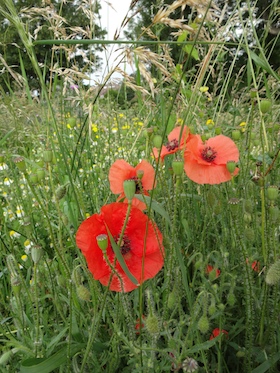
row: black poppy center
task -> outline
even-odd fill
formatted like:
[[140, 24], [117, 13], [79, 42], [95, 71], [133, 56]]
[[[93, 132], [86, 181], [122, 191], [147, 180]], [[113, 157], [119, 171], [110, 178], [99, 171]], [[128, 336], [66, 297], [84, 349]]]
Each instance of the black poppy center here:
[[119, 242], [119, 235], [115, 240], [119, 245], [120, 251], [123, 256], [129, 252], [131, 250], [130, 241], [128, 237], [124, 236], [123, 237], [120, 243]]
[[208, 146], [204, 147], [204, 148], [201, 153], [202, 158], [207, 162], [213, 162], [217, 155], [217, 153], [214, 149], [209, 146]]
[[172, 151], [178, 148], [179, 147], [179, 143], [177, 139], [174, 139], [170, 141], [166, 144], [166, 147], [168, 151]]
[[141, 180], [136, 176], [134, 177], [133, 177], [129, 180], [133, 180], [135, 183], [136, 188], [135, 192], [136, 194], [140, 194], [143, 190], [143, 188]]

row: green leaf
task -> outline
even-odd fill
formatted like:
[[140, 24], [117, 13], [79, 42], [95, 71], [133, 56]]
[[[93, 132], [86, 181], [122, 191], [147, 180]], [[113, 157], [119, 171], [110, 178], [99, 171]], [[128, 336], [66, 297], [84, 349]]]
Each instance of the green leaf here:
[[197, 61], [199, 60], [199, 57], [197, 49], [195, 48], [191, 45], [185, 45], [184, 48], [185, 52]]
[[111, 245], [119, 263], [123, 270], [127, 276], [135, 285], [139, 285], [139, 283], [138, 281], [132, 274], [129, 270], [123, 257], [120, 251], [120, 249], [119, 247], [114, 240], [114, 239], [106, 224], [105, 223], [107, 231], [107, 232], [110, 239]]
[[155, 199], [151, 200], [151, 197], [147, 196], [144, 196], [140, 194], [135, 194], [135, 196], [134, 197], [147, 204], [147, 206], [149, 206], [151, 205], [152, 210], [153, 210], [158, 213], [166, 220], [169, 225], [171, 225], [171, 221], [168, 214], [161, 204], [154, 200]]
[[252, 373], [264, 373], [268, 371], [274, 364], [280, 360], [280, 352], [278, 352], [270, 358], [264, 362], [252, 371]]
[[2, 146], [10, 135], [16, 130], [14, 129], [11, 130], [7, 133], [5, 135], [0, 141], [0, 146]]
[[[47, 358], [33, 358], [23, 361], [20, 369], [20, 373], [48, 373], [52, 372], [67, 361], [68, 349], [67, 345], [54, 354]], [[81, 350], [84, 345], [79, 343], [78, 345], [74, 345], [70, 346], [69, 357], [71, 357]]]
[[248, 50], [247, 53], [256, 64], [258, 66], [262, 68], [276, 79], [279, 81], [280, 80], [280, 76], [275, 73], [269, 64], [265, 56], [258, 56], [257, 54], [250, 50]]

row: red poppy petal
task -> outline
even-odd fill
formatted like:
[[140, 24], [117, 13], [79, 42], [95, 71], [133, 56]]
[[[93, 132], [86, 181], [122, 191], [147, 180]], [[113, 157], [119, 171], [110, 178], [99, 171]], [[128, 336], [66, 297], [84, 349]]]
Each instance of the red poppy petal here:
[[144, 172], [143, 176], [141, 180], [142, 186], [144, 190], [151, 190], [155, 187], [156, 183], [154, 182], [155, 180], [155, 171], [153, 167], [150, 163], [145, 160], [142, 160], [135, 168], [137, 175], [137, 171], [141, 171], [140, 170]]
[[239, 151], [236, 145], [233, 140], [226, 136], [223, 135], [219, 135], [209, 139], [206, 143], [208, 147], [209, 146], [212, 147], [217, 153], [216, 157], [214, 161], [215, 164], [225, 164], [229, 161], [233, 161], [237, 162], [239, 159]]
[[[232, 176], [230, 172], [227, 169], [225, 165], [202, 165], [195, 162], [186, 161], [184, 167], [187, 176], [193, 181], [199, 184], [212, 184], [210, 185], [219, 184], [231, 180]], [[237, 167], [233, 175], [237, 175], [238, 171]]]
[[119, 194], [123, 192], [123, 183], [124, 181], [136, 176], [135, 168], [133, 167], [124, 160], [118, 160], [114, 162], [109, 171], [109, 179], [111, 192], [115, 194]]

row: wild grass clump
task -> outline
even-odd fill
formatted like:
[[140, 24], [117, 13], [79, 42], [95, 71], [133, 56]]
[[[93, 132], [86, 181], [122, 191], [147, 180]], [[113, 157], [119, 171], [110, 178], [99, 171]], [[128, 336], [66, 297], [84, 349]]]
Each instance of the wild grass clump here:
[[[14, 22], [29, 54], [40, 84], [40, 97], [32, 98], [29, 89], [1, 93], [0, 216], [1, 233], [0, 248], [1, 269], [0, 274], [1, 345], [0, 370], [27, 372], [226, 372], [279, 372], [279, 346], [279, 143], [280, 138], [278, 93], [279, 77], [269, 64], [259, 43], [253, 52], [244, 38], [249, 26], [243, 21], [238, 6], [225, 25], [222, 21], [222, 12], [205, 3], [175, 1], [172, 6], [160, 9], [144, 33], [154, 38], [158, 51], [134, 44], [122, 51], [126, 61], [135, 61], [135, 75], [129, 76], [117, 66], [123, 77], [121, 91], [103, 95], [102, 91], [113, 70], [95, 87], [87, 87], [69, 70], [67, 79], [53, 75], [53, 82], [45, 83], [30, 40], [20, 19], [15, 13], [9, 0], [0, 9]], [[161, 43], [157, 27], [163, 24], [175, 28], [174, 41], [182, 47], [179, 63], [175, 65], [171, 56], [174, 43]], [[224, 31], [231, 32], [232, 21], [239, 19], [243, 32], [236, 44], [236, 53], [230, 62], [223, 60], [229, 48]], [[201, 15], [198, 22], [173, 21], [168, 16], [186, 4]], [[235, 74], [239, 50], [247, 51], [248, 63]]]

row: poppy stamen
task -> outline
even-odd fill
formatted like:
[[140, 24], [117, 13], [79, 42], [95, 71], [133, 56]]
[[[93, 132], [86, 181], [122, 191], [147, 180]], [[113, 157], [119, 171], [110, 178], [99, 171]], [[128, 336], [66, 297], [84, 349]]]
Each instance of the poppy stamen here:
[[210, 146], [206, 146], [206, 148], [205, 146], [201, 153], [202, 158], [207, 162], [213, 162], [217, 155], [217, 152], [211, 147]]
[[125, 255], [131, 250], [130, 241], [128, 238], [129, 237], [124, 236], [121, 241], [120, 243], [119, 240], [119, 235], [115, 240], [118, 244], [122, 255], [124, 256]]
[[170, 141], [166, 144], [166, 147], [168, 151], [172, 151], [178, 148], [179, 147], [179, 143], [177, 139], [174, 139]]

